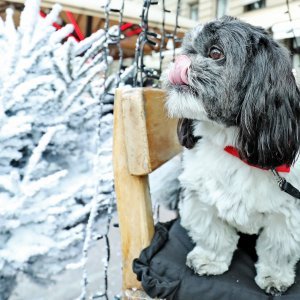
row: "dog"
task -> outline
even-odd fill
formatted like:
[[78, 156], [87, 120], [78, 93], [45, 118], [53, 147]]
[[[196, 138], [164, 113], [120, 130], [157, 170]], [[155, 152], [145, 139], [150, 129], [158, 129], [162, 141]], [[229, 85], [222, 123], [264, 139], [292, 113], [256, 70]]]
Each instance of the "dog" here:
[[179, 178], [184, 194], [178, 206], [182, 224], [195, 244], [194, 249], [187, 255], [186, 264], [200, 275], [217, 275], [228, 271], [239, 237], [238, 232], [249, 234], [259, 234], [256, 244], [257, 257], [255, 282], [268, 294], [278, 295], [286, 291], [294, 282], [296, 264], [300, 257], [300, 200], [280, 189], [275, 177], [283, 178], [296, 187], [300, 188], [300, 163], [298, 157], [300, 142], [300, 94], [292, 70], [290, 53], [269, 35], [263, 28], [254, 26], [232, 17], [226, 17], [196, 27], [184, 37], [180, 54], [167, 70], [164, 81], [167, 97], [166, 106], [169, 116], [181, 119], [178, 130], [180, 142], [186, 147], [183, 154], [183, 171]]

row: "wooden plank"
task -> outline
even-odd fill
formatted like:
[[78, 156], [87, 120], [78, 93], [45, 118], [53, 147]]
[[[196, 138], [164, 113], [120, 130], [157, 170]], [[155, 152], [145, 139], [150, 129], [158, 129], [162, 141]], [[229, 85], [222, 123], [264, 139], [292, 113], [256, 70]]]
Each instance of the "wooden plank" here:
[[145, 175], [151, 172], [150, 158], [149, 153], [147, 133], [146, 122], [146, 115], [142, 88], [135, 88], [133, 89], [121, 90], [122, 96], [122, 110], [123, 116], [122, 116], [124, 128], [125, 144], [126, 149], [127, 153], [129, 172], [134, 175]]
[[146, 89], [136, 88], [125, 91], [123, 91], [122, 102], [125, 142], [127, 153], [129, 170], [131, 174], [138, 175], [144, 175], [149, 174], [181, 151], [181, 147], [179, 144], [176, 133], [177, 119], [171, 119], [167, 117], [164, 103], [166, 95], [162, 90], [150, 88]]
[[182, 151], [182, 147], [179, 143], [177, 135], [177, 127], [178, 119], [168, 117], [165, 106], [166, 93], [162, 90], [149, 88], [143, 90], [145, 112], [148, 143], [151, 173], [156, 169]]
[[[42, 7], [52, 8], [54, 4], [58, 3], [62, 5], [63, 10], [69, 10], [74, 13], [82, 14], [99, 18], [105, 18], [105, 12], [104, 8], [106, 1], [102, 0], [98, 1], [92, 0], [42, 0]], [[125, 4], [123, 16], [123, 22], [130, 22], [136, 24], [140, 24], [140, 15], [137, 11], [141, 10], [143, 6], [141, 1], [126, 1]], [[152, 7], [149, 12], [149, 26], [155, 28], [161, 28], [161, 7]], [[198, 24], [194, 21], [180, 16], [178, 21], [180, 25], [177, 30], [179, 32], [185, 32]], [[165, 15], [165, 29], [173, 31], [176, 17], [176, 13], [174, 11]], [[110, 0], [110, 7], [116, 9], [120, 9], [121, 5], [121, 0]], [[110, 13], [110, 20], [118, 21], [119, 17], [118, 13]], [[26, 0], [8, 0], [5, 2], [12, 3], [24, 3]]]
[[127, 154], [125, 144], [125, 140], [123, 124], [122, 101], [122, 90], [116, 91], [114, 114], [113, 161], [115, 184], [115, 189], [117, 200], [117, 205], [121, 235], [123, 270], [123, 290], [134, 288], [140, 288], [140, 283], [136, 280], [136, 276], [132, 271], [132, 262], [134, 258], [138, 257], [142, 249], [149, 245], [154, 233], [154, 227], [152, 213], [151, 200], [149, 191], [148, 176], [134, 176], [129, 173], [127, 162]]

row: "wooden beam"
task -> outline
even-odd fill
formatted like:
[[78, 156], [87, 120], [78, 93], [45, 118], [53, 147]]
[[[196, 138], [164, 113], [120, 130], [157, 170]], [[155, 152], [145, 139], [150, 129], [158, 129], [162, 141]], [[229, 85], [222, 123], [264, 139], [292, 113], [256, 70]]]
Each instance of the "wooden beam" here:
[[133, 175], [146, 175], [150, 173], [167, 161], [176, 155], [182, 150], [179, 144], [176, 133], [177, 123], [177, 119], [169, 119], [165, 110], [165, 102], [166, 95], [164, 91], [158, 89], [148, 88], [136, 88], [123, 91], [123, 99], [122, 103], [125, 143], [127, 153], [129, 172]]
[[86, 26], [85, 35], [86, 37], [90, 36], [93, 32], [92, 31], [93, 17], [89, 16], [87, 16], [86, 19]]
[[[62, 5], [64, 10], [68, 10], [76, 14], [82, 14], [96, 17], [105, 18], [105, 12], [103, 6], [107, 3], [103, 0], [96, 1], [92, 0], [41, 0], [41, 6], [51, 8], [56, 2]], [[142, 11], [142, 7], [143, 3], [140, 1], [125, 1], [124, 16], [123, 15], [124, 22], [129, 22], [139, 24], [140, 22], [140, 14]], [[155, 6], [150, 9], [149, 14], [149, 27], [161, 27], [161, 15], [162, 13], [161, 8]], [[180, 28], [178, 28], [178, 32], [185, 32], [198, 24], [195, 21], [179, 16], [179, 22]], [[168, 13], [166, 15], [165, 26], [166, 30], [173, 30], [174, 28], [176, 13]], [[120, 8], [122, 2], [118, 0], [112, 0], [110, 7], [116, 9]], [[118, 21], [120, 14], [111, 12], [110, 15], [110, 19], [113, 20]], [[8, 3], [24, 3], [25, 0], [7, 0]]]
[[132, 271], [132, 262], [134, 258], [138, 257], [142, 249], [149, 245], [154, 233], [154, 226], [152, 212], [151, 200], [149, 191], [148, 176], [134, 176], [129, 173], [125, 143], [122, 106], [123, 96], [122, 90], [117, 90], [115, 98], [114, 115], [114, 131], [113, 160], [115, 184], [115, 189], [117, 200], [117, 204], [121, 236], [122, 250], [123, 272], [123, 290], [134, 288], [140, 288], [140, 282], [137, 281], [136, 276]]

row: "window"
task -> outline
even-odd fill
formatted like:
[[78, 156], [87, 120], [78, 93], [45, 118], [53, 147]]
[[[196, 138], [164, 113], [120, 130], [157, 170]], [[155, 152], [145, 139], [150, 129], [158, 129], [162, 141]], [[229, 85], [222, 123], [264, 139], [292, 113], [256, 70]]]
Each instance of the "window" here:
[[227, 14], [227, 0], [217, 0], [217, 18], [219, 18]]
[[189, 4], [189, 12], [190, 12], [189, 14], [191, 19], [197, 21], [198, 21], [199, 17], [198, 10], [199, 6], [198, 3], [193, 3]]
[[251, 3], [248, 3], [248, 4], [244, 6], [244, 12], [247, 12], [259, 9], [266, 7], [266, 1], [264, 0], [261, 0], [257, 1], [246, 1]]

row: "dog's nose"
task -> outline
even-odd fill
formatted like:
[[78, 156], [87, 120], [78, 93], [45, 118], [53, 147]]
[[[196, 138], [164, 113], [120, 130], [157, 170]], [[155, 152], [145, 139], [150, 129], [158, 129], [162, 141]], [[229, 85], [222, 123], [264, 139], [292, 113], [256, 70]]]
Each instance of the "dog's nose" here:
[[185, 84], [188, 85], [188, 71], [191, 64], [191, 61], [189, 57], [185, 55], [180, 55], [176, 57], [175, 62], [170, 71], [169, 70], [168, 78], [171, 83], [177, 85], [181, 85]]

